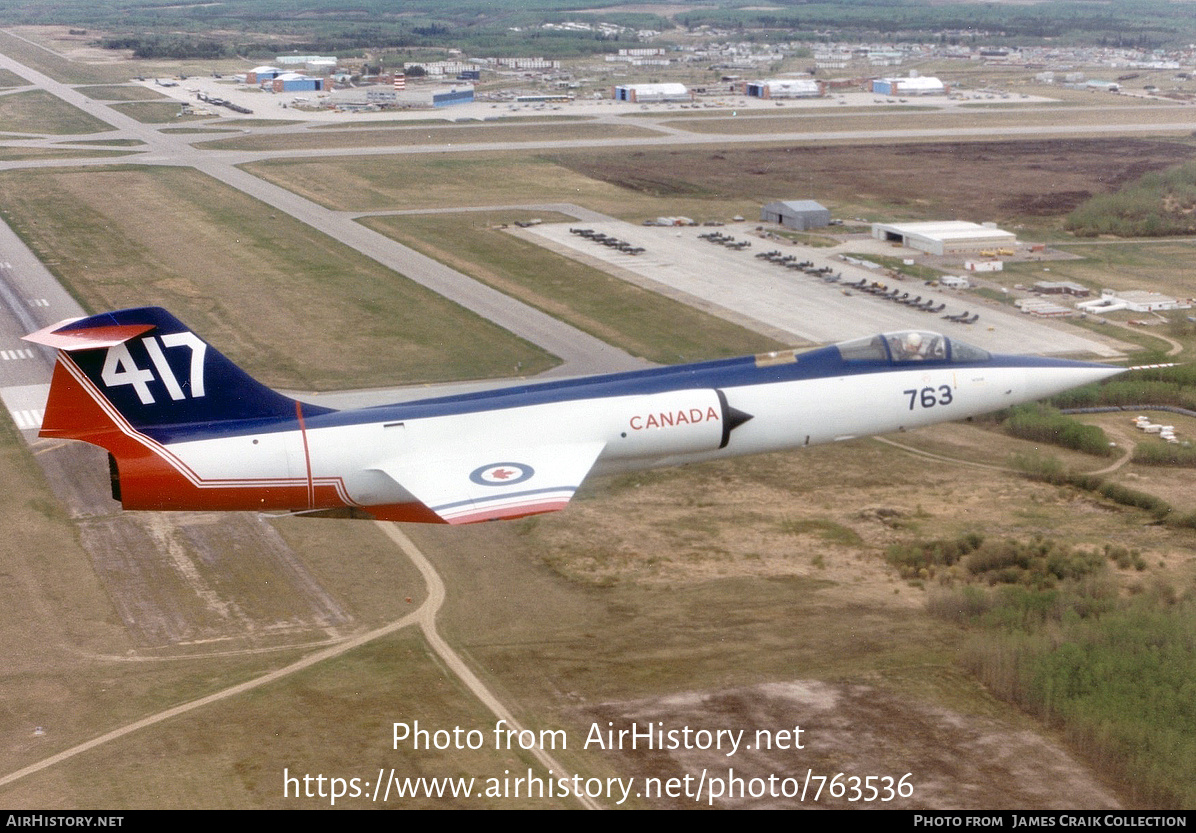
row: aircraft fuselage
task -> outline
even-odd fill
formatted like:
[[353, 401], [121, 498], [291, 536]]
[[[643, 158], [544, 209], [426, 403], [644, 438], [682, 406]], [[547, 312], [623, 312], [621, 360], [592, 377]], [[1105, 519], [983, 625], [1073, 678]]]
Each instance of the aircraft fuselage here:
[[339, 411], [290, 400], [255, 381], [162, 309], [142, 307], [61, 323], [27, 337], [60, 350], [41, 435], [85, 440], [109, 450], [115, 494], [127, 509], [334, 511], [382, 519], [458, 523], [522, 516], [564, 508], [590, 471], [608, 473], [775, 451], [898, 431], [990, 412], [1113, 375], [1123, 369], [1096, 364], [1034, 357], [994, 355], [935, 333], [912, 331], [880, 335], [801, 353], [792, 351], [436, 397], [388, 406]]

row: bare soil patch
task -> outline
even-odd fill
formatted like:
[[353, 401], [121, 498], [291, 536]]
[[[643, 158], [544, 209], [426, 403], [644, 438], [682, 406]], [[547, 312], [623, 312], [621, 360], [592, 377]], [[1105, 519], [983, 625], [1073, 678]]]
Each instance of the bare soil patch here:
[[1093, 194], [1111, 191], [1149, 171], [1174, 165], [1194, 157], [1192, 146], [1177, 142], [1130, 139], [1095, 139], [1000, 142], [964, 142], [812, 148], [744, 148], [575, 154], [563, 155], [556, 161], [586, 176], [654, 196], [692, 196], [697, 193], [714, 198], [751, 198], [757, 200], [812, 198], [828, 203], [837, 211], [878, 206], [900, 210], [906, 218], [1009, 220], [1024, 217], [1063, 216]]
[[[695, 792], [701, 774], [707, 774], [707, 793], [698, 797], [644, 797], [645, 804], [657, 808], [712, 806], [723, 808], [784, 808], [986, 810], [1117, 809], [1122, 805], [1071, 755], [1028, 728], [989, 716], [967, 715], [860, 684], [797, 680], [710, 692], [687, 692], [636, 701], [603, 703], [585, 713], [600, 729], [677, 732], [689, 726], [697, 747], [700, 730], [742, 732], [739, 750], [728, 756], [728, 748], [645, 750], [642, 738], [638, 749], [616, 751], [621, 774], [636, 774], [641, 784], [690, 777]], [[776, 733], [801, 727], [801, 748], [777, 748]], [[837, 798], [829, 785], [838, 774], [844, 790]], [[808, 771], [814, 774], [801, 800]], [[709, 790], [724, 791], [712, 799]]]

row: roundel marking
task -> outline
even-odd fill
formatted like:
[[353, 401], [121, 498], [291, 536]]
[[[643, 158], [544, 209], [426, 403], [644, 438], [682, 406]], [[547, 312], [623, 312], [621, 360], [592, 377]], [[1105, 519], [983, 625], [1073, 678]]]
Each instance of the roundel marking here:
[[470, 480], [478, 485], [491, 486], [504, 486], [523, 482], [531, 478], [534, 474], [534, 470], [530, 465], [514, 462], [503, 462], [484, 465], [474, 470], [469, 476]]

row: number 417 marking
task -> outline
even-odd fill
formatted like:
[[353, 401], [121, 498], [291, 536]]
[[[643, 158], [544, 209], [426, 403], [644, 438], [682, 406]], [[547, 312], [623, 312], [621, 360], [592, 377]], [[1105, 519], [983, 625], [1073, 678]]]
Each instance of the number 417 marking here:
[[179, 382], [165, 356], [163, 349], [184, 346], [191, 348], [190, 374], [187, 385], [192, 399], [205, 396], [204, 381], [204, 356], [207, 345], [192, 332], [180, 332], [160, 336], [161, 347], [154, 336], [144, 337], [141, 341], [153, 365], [154, 370], [139, 368], [125, 343], [109, 347], [100, 379], [110, 388], [125, 385], [132, 385], [143, 405], [154, 404], [155, 399], [147, 384], [160, 378], [172, 400], [184, 400], [188, 395]]

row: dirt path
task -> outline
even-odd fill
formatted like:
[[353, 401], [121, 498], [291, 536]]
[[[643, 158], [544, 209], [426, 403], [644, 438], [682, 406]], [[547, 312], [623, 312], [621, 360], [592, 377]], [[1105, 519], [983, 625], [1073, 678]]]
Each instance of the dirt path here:
[[[412, 562], [421, 573], [427, 586], [427, 597], [419, 608], [396, 621], [307, 656], [285, 667], [227, 689], [163, 711], [118, 728], [0, 778], [1, 787], [109, 742], [164, 721], [276, 682], [412, 625], [418, 626], [434, 651], [471, 692], [500, 720], [505, 720], [511, 730], [520, 733], [524, 728], [438, 633], [435, 620], [446, 596], [444, 583], [421, 551], [392, 523], [377, 522], [378, 526]], [[540, 749], [532, 749], [532, 754], [550, 772], [565, 772], [565, 767]], [[587, 809], [603, 809], [586, 796], [578, 796], [579, 803]]]

